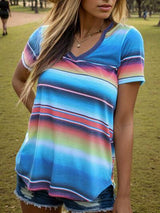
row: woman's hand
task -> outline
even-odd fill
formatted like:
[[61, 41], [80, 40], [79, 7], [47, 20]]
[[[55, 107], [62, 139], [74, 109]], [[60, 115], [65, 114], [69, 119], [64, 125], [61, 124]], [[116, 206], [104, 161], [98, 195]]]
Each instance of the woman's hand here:
[[115, 201], [114, 207], [113, 209], [113, 213], [132, 213], [130, 198], [131, 197], [117, 197]]

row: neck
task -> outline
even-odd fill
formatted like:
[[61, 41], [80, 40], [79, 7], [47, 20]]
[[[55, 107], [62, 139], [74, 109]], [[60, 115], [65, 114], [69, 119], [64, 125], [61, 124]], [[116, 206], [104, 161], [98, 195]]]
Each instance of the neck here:
[[79, 16], [80, 25], [79, 38], [81, 39], [85, 38], [89, 33], [90, 33], [90, 34], [95, 32], [99, 30], [101, 30], [101, 29], [105, 22], [104, 19], [100, 19], [90, 15], [91, 14], [86, 14], [86, 12], [81, 8], [80, 7]]

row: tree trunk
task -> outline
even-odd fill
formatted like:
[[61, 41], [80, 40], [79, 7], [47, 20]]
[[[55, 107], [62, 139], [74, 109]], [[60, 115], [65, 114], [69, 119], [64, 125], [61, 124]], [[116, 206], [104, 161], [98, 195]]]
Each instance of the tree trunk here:
[[35, 0], [35, 13], [38, 13], [38, 2], [39, 1]]
[[10, 0], [10, 5], [13, 6], [14, 5], [12, 0]]
[[31, 0], [31, 9], [33, 12], [34, 9], [33, 0]]
[[39, 1], [40, 5], [41, 10], [43, 7], [43, 0], [41, 0]]
[[23, 7], [26, 7], [26, 0], [23, 0]]
[[128, 16], [129, 18], [133, 9], [133, 4], [134, 0], [127, 0], [127, 6], [128, 12]]
[[140, 10], [142, 10], [141, 5], [142, 1], [140, 0], [136, 0], [138, 5], [138, 10], [139, 18], [141, 18], [142, 11]]

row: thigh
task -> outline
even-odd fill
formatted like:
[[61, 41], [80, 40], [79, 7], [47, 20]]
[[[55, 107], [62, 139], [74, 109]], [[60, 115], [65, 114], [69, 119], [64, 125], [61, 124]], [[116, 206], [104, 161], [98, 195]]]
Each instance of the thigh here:
[[[86, 212], [89, 213], [113, 213], [113, 211], [103, 211], [97, 212], [93, 211], [95, 212]], [[71, 213], [73, 212], [69, 211], [67, 212]]]
[[1, 21], [5, 24], [6, 24], [8, 19], [4, 19]]
[[[102, 211], [94, 212], [96, 211], [92, 212], [87, 212], [90, 213], [113, 213], [113, 211]], [[72, 213], [70, 210], [69, 213]]]
[[20, 201], [22, 210], [22, 213], [61, 213], [61, 211], [62, 207], [53, 208], [49, 208], [41, 207], [40, 208], [29, 204], [26, 204], [22, 201]]
[[113, 213], [113, 211], [100, 211], [98, 212], [89, 212], [92, 213]]
[[44, 213], [42, 212], [51, 213], [59, 213], [61, 210], [62, 205], [63, 207], [63, 201], [54, 197], [49, 196], [47, 190], [29, 191], [23, 179], [19, 176], [17, 176], [17, 184], [15, 192], [15, 195], [19, 198], [21, 202], [22, 212], [25, 213]]
[[113, 213], [113, 211], [99, 211], [97, 212], [88, 212], [91, 213]]

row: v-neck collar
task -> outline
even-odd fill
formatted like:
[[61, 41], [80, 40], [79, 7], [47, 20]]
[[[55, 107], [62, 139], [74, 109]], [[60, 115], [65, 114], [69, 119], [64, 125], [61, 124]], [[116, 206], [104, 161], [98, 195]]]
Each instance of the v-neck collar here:
[[76, 60], [81, 59], [90, 54], [99, 47], [101, 43], [102, 43], [105, 37], [105, 34], [114, 26], [114, 22], [111, 22], [109, 26], [104, 30], [100, 38], [95, 45], [85, 52], [79, 55], [80, 56], [76, 56], [70, 51], [66, 54]]

